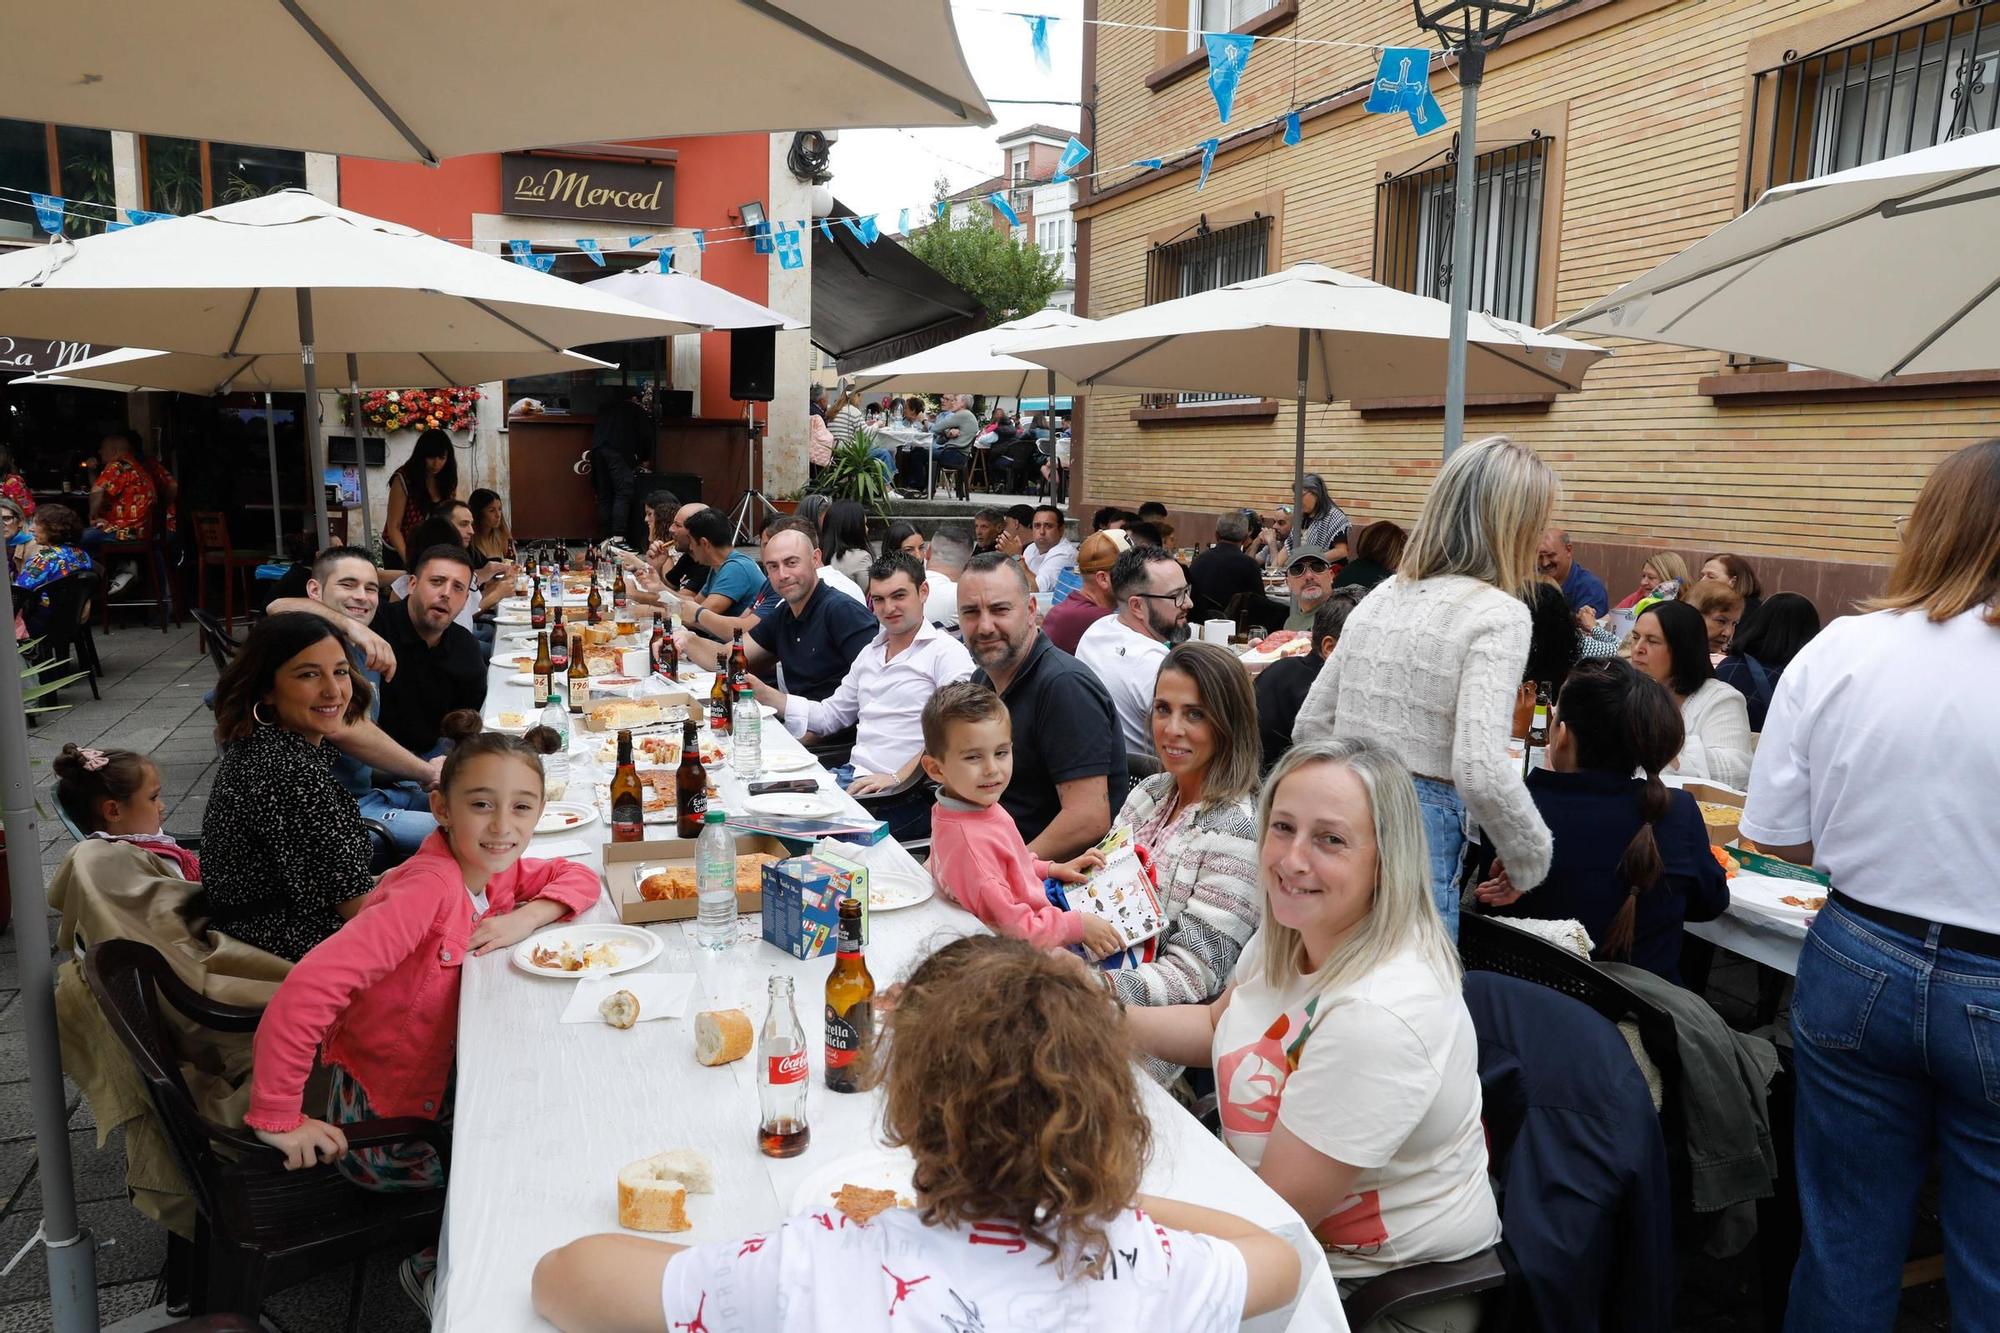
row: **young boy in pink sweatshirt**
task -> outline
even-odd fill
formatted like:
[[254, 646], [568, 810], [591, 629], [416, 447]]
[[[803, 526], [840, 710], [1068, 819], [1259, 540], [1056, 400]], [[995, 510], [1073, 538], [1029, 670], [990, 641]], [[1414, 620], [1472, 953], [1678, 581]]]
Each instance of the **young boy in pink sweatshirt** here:
[[947, 685], [934, 695], [922, 714], [924, 772], [942, 787], [932, 817], [932, 843], [928, 869], [941, 890], [999, 934], [1016, 937], [1046, 949], [1079, 944], [1095, 959], [1122, 948], [1122, 940], [1110, 923], [1093, 914], [1060, 908], [1050, 903], [1043, 879], [1052, 877], [1064, 883], [1080, 883], [1104, 861], [1095, 848], [1068, 862], [1052, 863], [1032, 857], [1013, 820], [999, 802], [1013, 775], [1011, 720], [1004, 703], [990, 687], [968, 683]]

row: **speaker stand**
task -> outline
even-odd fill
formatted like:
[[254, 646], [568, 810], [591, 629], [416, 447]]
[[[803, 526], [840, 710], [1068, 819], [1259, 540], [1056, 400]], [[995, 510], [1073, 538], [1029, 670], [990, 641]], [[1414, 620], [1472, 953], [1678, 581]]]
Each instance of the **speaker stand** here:
[[779, 512], [775, 504], [758, 489], [757, 444], [760, 434], [754, 403], [747, 403], [746, 408], [747, 442], [746, 457], [746, 489], [732, 513], [732, 544], [738, 546], [754, 541], [763, 522], [768, 516]]

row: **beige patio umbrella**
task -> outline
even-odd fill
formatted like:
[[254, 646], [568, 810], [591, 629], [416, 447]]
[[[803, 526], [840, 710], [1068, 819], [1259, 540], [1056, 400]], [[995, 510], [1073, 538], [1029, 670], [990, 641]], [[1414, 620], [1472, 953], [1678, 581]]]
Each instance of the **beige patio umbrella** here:
[[[1450, 307], [1442, 301], [1397, 290], [1323, 265], [1303, 263], [1270, 275], [1127, 311], [1069, 331], [1056, 331], [1000, 348], [1008, 355], [1051, 368], [1085, 388], [1104, 387], [1161, 392], [1221, 392], [1296, 402], [1294, 507], [1300, 513], [1305, 465], [1305, 405], [1359, 397], [1441, 396], [1445, 386]], [[1578, 389], [1588, 368], [1608, 353], [1604, 349], [1475, 312], [1469, 324], [1468, 393], [1572, 392]]]
[[[18, 16], [0, 50], [0, 117], [430, 163], [455, 155], [658, 136], [894, 126], [988, 125], [994, 121], [967, 66], [947, 0], [635, 0], [619, 5], [514, 4], [496, 7], [488, 0], [179, 0], [166, 4], [133, 4], [126, 0], [67, 0]], [[884, 59], [885, 39], [913, 59]]]

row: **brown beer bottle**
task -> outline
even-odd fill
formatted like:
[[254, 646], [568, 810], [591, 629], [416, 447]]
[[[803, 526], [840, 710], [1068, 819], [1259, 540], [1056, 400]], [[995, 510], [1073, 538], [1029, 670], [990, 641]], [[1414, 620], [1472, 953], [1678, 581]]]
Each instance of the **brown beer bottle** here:
[[654, 671], [662, 679], [672, 682], [678, 680], [679, 668], [679, 654], [672, 637], [665, 630], [664, 622], [656, 611], [654, 618], [650, 646], [650, 657]]
[[587, 623], [594, 625], [602, 622], [604, 607], [602, 595], [600, 591], [596, 572], [593, 566], [587, 601]]
[[863, 955], [861, 904], [855, 897], [842, 898], [838, 910], [838, 936], [836, 961], [825, 986], [825, 1085], [831, 1090], [845, 1093], [860, 1091], [860, 1058], [874, 1037], [873, 997], [876, 989]]
[[584, 653], [580, 644], [574, 647], [570, 654], [567, 670], [567, 686], [569, 697], [569, 710], [572, 715], [582, 715], [588, 694], [588, 674]]
[[537, 579], [534, 583], [530, 604], [531, 628], [538, 631], [546, 629], [548, 625], [548, 607], [543, 590], [542, 580]]
[[644, 794], [634, 766], [631, 732], [622, 728], [618, 733], [617, 764], [610, 786], [611, 834], [613, 842], [634, 842], [643, 840]]
[[554, 692], [554, 670], [551, 653], [550, 636], [545, 632], [537, 635], [537, 649], [533, 669], [533, 690], [535, 699], [547, 700]]
[[728, 691], [725, 671], [719, 670], [715, 673], [708, 703], [708, 713], [711, 732], [718, 737], [731, 735], [731, 697]]
[[700, 757], [699, 724], [696, 718], [690, 717], [683, 722], [682, 754], [675, 778], [677, 834], [682, 839], [698, 839], [707, 809], [707, 774]]
[[549, 635], [549, 642], [552, 666], [555, 673], [564, 675], [568, 671], [570, 652], [569, 636], [565, 625], [559, 616]]
[[616, 612], [623, 613], [629, 605], [628, 591], [621, 564], [614, 568], [614, 578], [612, 586], [612, 604]]
[[727, 687], [732, 698], [739, 687], [747, 683], [748, 672], [746, 651], [743, 642], [743, 632], [739, 627], [734, 633], [728, 659], [728, 678]]

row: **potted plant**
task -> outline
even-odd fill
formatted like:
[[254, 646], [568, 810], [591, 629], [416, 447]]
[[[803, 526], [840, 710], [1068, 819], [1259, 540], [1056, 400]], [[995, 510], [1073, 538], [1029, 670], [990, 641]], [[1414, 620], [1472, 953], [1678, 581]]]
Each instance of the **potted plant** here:
[[850, 442], [835, 445], [831, 462], [823, 471], [812, 489], [833, 499], [854, 499], [876, 517], [886, 520], [885, 504], [889, 493], [889, 478], [886, 466], [880, 458], [873, 456], [875, 434], [864, 428], [857, 430]]

